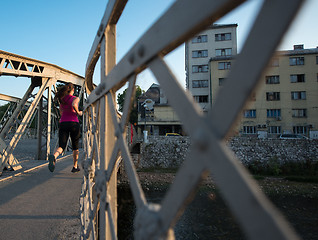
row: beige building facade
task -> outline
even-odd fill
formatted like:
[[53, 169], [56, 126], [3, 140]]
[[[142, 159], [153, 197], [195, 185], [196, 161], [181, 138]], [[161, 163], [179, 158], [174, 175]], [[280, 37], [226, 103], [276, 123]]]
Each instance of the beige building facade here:
[[[242, 135], [250, 135], [273, 138], [278, 137], [280, 134], [289, 133], [299, 134], [314, 139], [318, 139], [318, 48], [310, 49], [304, 49], [302, 45], [295, 45], [293, 50], [285, 51], [278, 51], [272, 59], [265, 73], [261, 78], [259, 88], [251, 94], [249, 103], [242, 112], [241, 119], [236, 129], [236, 133]], [[219, 90], [226, 81], [226, 77], [234, 61], [234, 57], [216, 57], [210, 59], [211, 92], [212, 104], [217, 97]]]

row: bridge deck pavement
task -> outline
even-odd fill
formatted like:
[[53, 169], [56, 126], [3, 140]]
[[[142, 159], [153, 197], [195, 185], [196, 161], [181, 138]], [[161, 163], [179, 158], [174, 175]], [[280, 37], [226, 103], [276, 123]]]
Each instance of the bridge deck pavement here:
[[47, 164], [41, 165], [41, 167], [0, 182], [0, 239], [39, 239], [43, 240], [48, 239], [79, 239], [80, 232], [79, 195], [80, 197], [82, 178], [82, 171], [78, 173], [72, 173], [72, 156], [70, 155], [58, 161], [54, 172], [52, 173], [47, 169]]

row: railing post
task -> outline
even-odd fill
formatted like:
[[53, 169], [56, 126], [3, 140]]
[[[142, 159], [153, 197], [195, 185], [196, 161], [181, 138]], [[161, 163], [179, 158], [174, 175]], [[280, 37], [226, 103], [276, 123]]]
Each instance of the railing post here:
[[52, 126], [51, 109], [52, 103], [51, 105], [52, 97], [51, 93], [52, 87], [52, 86], [53, 85], [49, 84], [48, 88], [47, 92], [48, 90], [47, 111], [47, 130], [46, 149], [46, 153], [45, 160], [48, 160], [48, 156], [50, 153], [50, 148], [51, 136]]
[[[115, 170], [108, 184], [105, 182], [106, 191], [103, 192], [104, 196], [100, 196], [100, 219], [99, 217], [100, 225], [106, 227], [100, 229], [100, 239], [112, 239], [111, 232], [114, 230], [117, 236], [117, 174]], [[100, 107], [100, 155], [101, 160], [100, 165], [101, 171], [107, 171], [113, 148], [115, 143], [114, 126], [112, 121], [111, 114], [107, 98], [105, 95], [101, 100]], [[116, 62], [116, 25], [109, 25], [104, 32], [104, 37], [101, 44], [101, 82], [106, 85], [105, 79], [110, 70], [115, 66]], [[108, 216], [107, 210], [112, 211], [114, 228], [112, 231]], [[115, 96], [113, 92], [113, 100]]]
[[37, 150], [37, 154], [35, 158], [37, 160], [43, 159], [42, 158], [42, 133], [43, 127], [42, 123], [43, 107], [43, 95], [40, 99], [38, 106], [38, 118], [37, 123], [38, 121], [37, 132], [37, 146], [38, 144]]

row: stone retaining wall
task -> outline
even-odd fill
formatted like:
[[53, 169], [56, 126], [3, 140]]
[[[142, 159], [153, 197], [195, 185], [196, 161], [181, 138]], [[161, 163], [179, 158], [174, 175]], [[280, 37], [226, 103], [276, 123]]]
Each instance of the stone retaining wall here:
[[[230, 140], [227, 144], [241, 161], [245, 165], [252, 161], [266, 162], [266, 161], [274, 159], [281, 162], [288, 161], [304, 161], [309, 160], [314, 161], [318, 161], [318, 140], [291, 140], [269, 139], [260, 139], [254, 138], [238, 137]], [[141, 143], [141, 151], [136, 162], [138, 168], [178, 168], [183, 161], [184, 161], [190, 146], [190, 137], [149, 137], [149, 143], [145, 144]]]

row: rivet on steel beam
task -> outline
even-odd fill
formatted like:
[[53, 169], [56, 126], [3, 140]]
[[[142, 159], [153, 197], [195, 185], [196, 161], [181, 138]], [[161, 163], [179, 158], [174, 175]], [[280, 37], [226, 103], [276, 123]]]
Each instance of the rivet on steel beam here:
[[137, 52], [140, 57], [143, 57], [145, 53], [145, 49], [144, 45], [142, 45], [138, 48]]

